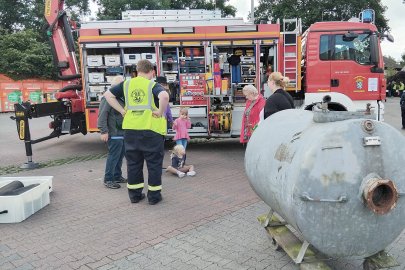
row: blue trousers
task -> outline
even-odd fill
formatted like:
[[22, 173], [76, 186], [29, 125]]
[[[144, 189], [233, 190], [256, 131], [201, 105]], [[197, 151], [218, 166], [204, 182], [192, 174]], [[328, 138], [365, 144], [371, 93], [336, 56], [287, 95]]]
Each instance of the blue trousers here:
[[108, 147], [108, 152], [105, 171], [104, 180], [105, 181], [119, 181], [122, 175], [122, 170], [121, 170], [123, 158], [125, 154], [124, 140], [122, 137], [121, 139], [109, 138], [108, 143], [107, 141]]
[[186, 149], [188, 141], [187, 139], [180, 139], [176, 140], [176, 145], [183, 145], [184, 149]]

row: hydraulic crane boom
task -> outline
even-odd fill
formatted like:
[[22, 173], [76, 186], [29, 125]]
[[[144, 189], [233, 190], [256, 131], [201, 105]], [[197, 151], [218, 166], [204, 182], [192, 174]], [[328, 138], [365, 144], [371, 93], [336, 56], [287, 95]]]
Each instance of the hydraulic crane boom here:
[[59, 79], [65, 80], [80, 79], [81, 75], [78, 70], [78, 65], [76, 59], [74, 41], [70, 24], [66, 12], [63, 8], [64, 0], [46, 0], [45, 5], [45, 17], [48, 23], [47, 34], [50, 40], [55, 66], [60, 70]]
[[[15, 116], [11, 117], [17, 124], [17, 129], [20, 140], [24, 141], [28, 161], [21, 167], [30, 169], [39, 166], [32, 161], [32, 144], [37, 143], [66, 134], [87, 133], [84, 110], [84, 102], [81, 81], [81, 76], [78, 66], [75, 53], [75, 46], [72, 31], [66, 11], [63, 8], [64, 4], [64, 0], [45, 0], [45, 17], [47, 21], [47, 34], [49, 38], [55, 66], [59, 69], [58, 78], [62, 80], [68, 80], [72, 83], [61, 89], [55, 94], [56, 102], [37, 104], [32, 104], [28, 101], [21, 104], [15, 104]], [[54, 120], [48, 125], [53, 130], [50, 135], [34, 140], [31, 139], [29, 124], [29, 119], [42, 117], [49, 116]]]

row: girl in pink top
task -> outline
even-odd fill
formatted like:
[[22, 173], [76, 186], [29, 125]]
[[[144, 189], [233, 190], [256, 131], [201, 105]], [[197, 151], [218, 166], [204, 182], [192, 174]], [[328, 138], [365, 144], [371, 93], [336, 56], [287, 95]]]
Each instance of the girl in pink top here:
[[186, 149], [187, 143], [190, 138], [187, 130], [191, 128], [191, 122], [189, 117], [188, 116], [188, 109], [184, 107], [180, 109], [180, 116], [173, 123], [173, 129], [177, 131], [176, 132], [174, 139], [175, 140], [177, 145], [183, 145], [185, 150]]

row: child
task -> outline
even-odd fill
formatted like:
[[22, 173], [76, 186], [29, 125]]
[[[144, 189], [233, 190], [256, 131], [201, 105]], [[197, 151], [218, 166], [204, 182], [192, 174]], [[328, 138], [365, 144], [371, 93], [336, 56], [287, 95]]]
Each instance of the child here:
[[179, 179], [180, 178], [184, 177], [187, 173], [188, 176], [193, 176], [197, 174], [194, 170], [194, 166], [192, 165], [185, 165], [185, 149], [182, 144], [177, 144], [179, 145], [174, 146], [171, 156], [172, 165], [167, 167], [167, 171], [178, 175]]
[[176, 132], [174, 139], [175, 140], [177, 145], [182, 145], [186, 150], [188, 140], [190, 139], [187, 129], [191, 128], [191, 122], [189, 117], [188, 116], [188, 109], [184, 107], [180, 109], [180, 115], [173, 123], [173, 128]]

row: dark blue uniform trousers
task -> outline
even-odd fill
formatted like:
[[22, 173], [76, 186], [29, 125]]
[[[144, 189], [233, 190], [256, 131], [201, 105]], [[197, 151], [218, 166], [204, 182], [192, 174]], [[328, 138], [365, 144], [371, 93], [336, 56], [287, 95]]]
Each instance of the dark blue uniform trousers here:
[[162, 169], [164, 153], [164, 136], [155, 132], [148, 130], [125, 130], [124, 138], [125, 144], [125, 154], [127, 162], [128, 180], [128, 190], [130, 199], [140, 198], [144, 185], [144, 177], [143, 173], [144, 159], [146, 162], [148, 173], [148, 191], [147, 196], [149, 200], [160, 198], [162, 185]]

